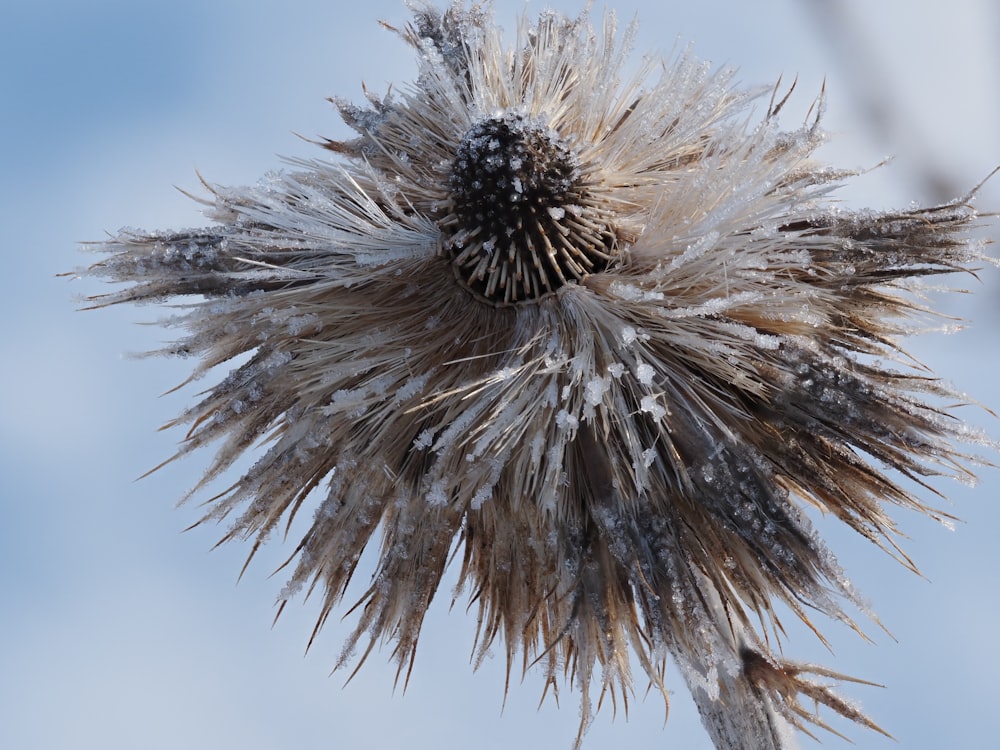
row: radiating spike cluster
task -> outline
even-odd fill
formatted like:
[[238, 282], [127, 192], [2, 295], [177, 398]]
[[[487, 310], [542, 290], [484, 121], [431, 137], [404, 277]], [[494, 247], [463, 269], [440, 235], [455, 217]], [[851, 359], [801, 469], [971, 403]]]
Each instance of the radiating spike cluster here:
[[[171, 424], [187, 428], [178, 456], [215, 444], [216, 456], [195, 494], [248, 451], [258, 456], [251, 468], [208, 502], [206, 518], [229, 524], [225, 539], [253, 539], [253, 552], [294, 515], [313, 519], [295, 550], [282, 602], [304, 589], [322, 598], [317, 628], [342, 604], [357, 623], [338, 665], [388, 639], [403, 674], [410, 668], [427, 608], [452, 558], [478, 614], [478, 654], [499, 643], [509, 663], [536, 664], [553, 690], [568, 680], [582, 697], [581, 737], [593, 716], [593, 697], [629, 700], [635, 667], [666, 697], [665, 663], [676, 660], [718, 748], [787, 748], [794, 728], [831, 727], [819, 708], [883, 731], [822, 681], [847, 677], [782, 658], [776, 605], [789, 608], [819, 634], [816, 613], [853, 624], [845, 606], [865, 608], [809, 521], [807, 507], [834, 516], [911, 567], [896, 541], [893, 507], [941, 516], [919, 497], [936, 475], [972, 479], [965, 444], [978, 440], [950, 411], [960, 397], [904, 356], [900, 341], [931, 314], [919, 294], [919, 280], [974, 268], [986, 259], [967, 235], [978, 217], [966, 198], [943, 206], [882, 213], [844, 211], [828, 195], [852, 174], [818, 165], [810, 158], [823, 136], [815, 119], [790, 132], [777, 127], [782, 100], [750, 116], [758, 95], [733, 87], [732, 76], [684, 55], [624, 76], [630, 32], [619, 38], [611, 14], [600, 28], [553, 13], [521, 19], [512, 43], [496, 27], [489, 5], [455, 3], [443, 12], [419, 3], [401, 37], [418, 52], [419, 76], [411, 87], [362, 107], [336, 102], [355, 139], [325, 143], [336, 160], [298, 161], [254, 188], [211, 188], [209, 228], [171, 232], [128, 231], [96, 248], [106, 255], [84, 273], [122, 284], [92, 305], [170, 301], [184, 305], [167, 323], [184, 331], [166, 353], [198, 358], [192, 379], [225, 362], [239, 362]], [[362, 552], [381, 538], [374, 578], [361, 592], [349, 587]]]
[[516, 114], [506, 113], [478, 121], [461, 139], [449, 179], [451, 213], [440, 222], [458, 279], [483, 300], [504, 305], [538, 299], [565, 285], [606, 269], [613, 257], [616, 238], [599, 205], [588, 194], [585, 177], [571, 149], [550, 129]]

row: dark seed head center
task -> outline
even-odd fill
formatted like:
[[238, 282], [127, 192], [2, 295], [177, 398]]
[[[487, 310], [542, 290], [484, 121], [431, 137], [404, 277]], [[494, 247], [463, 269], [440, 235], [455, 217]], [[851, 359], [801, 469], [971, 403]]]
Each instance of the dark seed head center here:
[[606, 267], [613, 251], [614, 233], [594, 206], [575, 152], [552, 128], [517, 113], [501, 113], [475, 123], [461, 140], [449, 174], [450, 213], [440, 222], [445, 233], [445, 246], [458, 279], [478, 297], [494, 304], [510, 304], [537, 299]]

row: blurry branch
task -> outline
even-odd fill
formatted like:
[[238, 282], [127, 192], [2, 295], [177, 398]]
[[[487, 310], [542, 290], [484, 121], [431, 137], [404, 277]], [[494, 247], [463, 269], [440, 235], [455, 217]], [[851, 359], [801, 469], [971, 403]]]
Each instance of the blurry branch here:
[[925, 137], [913, 124], [917, 119], [908, 115], [906, 104], [901, 98], [881, 58], [848, 6], [847, 0], [808, 0], [800, 5], [814, 17], [818, 36], [826, 40], [850, 85], [849, 95], [853, 96], [873, 138], [888, 147], [892, 156], [905, 142], [911, 152], [921, 155], [905, 166], [913, 174], [916, 188], [931, 202], [942, 204], [965, 192], [967, 187], [940, 159], [928, 145]]

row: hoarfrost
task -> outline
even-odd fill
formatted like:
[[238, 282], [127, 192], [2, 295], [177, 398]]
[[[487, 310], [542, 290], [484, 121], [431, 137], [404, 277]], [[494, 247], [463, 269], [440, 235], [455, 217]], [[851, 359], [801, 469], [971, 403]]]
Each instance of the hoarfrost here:
[[561, 410], [556, 413], [555, 419], [558, 426], [565, 429], [576, 430], [579, 424], [578, 418], [565, 410]]
[[408, 379], [398, 390], [395, 397], [395, 403], [398, 404], [405, 402], [423, 390], [429, 377], [429, 373]]
[[667, 409], [658, 402], [654, 396], [646, 395], [641, 399], [640, 408], [643, 412], [648, 413], [657, 421], [661, 420], [667, 413]]
[[543, 432], [538, 432], [533, 437], [530, 444], [531, 463], [533, 467], [538, 467], [545, 445], [545, 436]]
[[602, 403], [604, 395], [608, 388], [608, 379], [601, 377], [594, 377], [585, 385], [585, 400], [589, 405], [596, 406]]
[[445, 480], [439, 479], [432, 483], [426, 494], [426, 500], [429, 505], [439, 507], [447, 504], [447, 497], [444, 490], [445, 486]]
[[492, 489], [489, 487], [480, 487], [473, 496], [470, 502], [470, 506], [472, 510], [479, 510], [487, 500], [491, 499], [492, 493]]
[[648, 339], [648, 334], [643, 334], [637, 331], [637, 329], [630, 325], [624, 325], [621, 330], [621, 336], [622, 344], [627, 347], [633, 345], [636, 341]]
[[552, 407], [556, 406], [558, 403], [558, 398], [559, 394], [557, 385], [555, 381], [551, 381], [545, 388], [544, 396], [542, 402], [543, 406]]
[[662, 301], [666, 298], [662, 292], [654, 290], [646, 290], [634, 284], [624, 283], [615, 281], [609, 287], [609, 291], [616, 296], [625, 301], [632, 302], [645, 302]]
[[636, 369], [636, 376], [640, 383], [644, 385], [649, 385], [652, 383], [655, 373], [655, 371], [653, 367], [646, 363], [640, 363]]

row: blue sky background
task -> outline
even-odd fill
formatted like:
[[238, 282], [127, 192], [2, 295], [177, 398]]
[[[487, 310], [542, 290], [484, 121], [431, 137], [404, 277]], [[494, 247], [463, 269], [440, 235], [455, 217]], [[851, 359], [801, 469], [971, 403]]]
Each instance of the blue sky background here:
[[[411, 52], [374, 22], [407, 20], [402, 2], [177, 2], [4, 0], [0, 24], [0, 209], [4, 217], [5, 292], [0, 300], [5, 349], [0, 377], [0, 748], [451, 748], [570, 747], [579, 718], [574, 694], [535, 709], [543, 682], [537, 673], [514, 685], [502, 716], [503, 659], [490, 660], [475, 674], [469, 665], [475, 619], [443, 592], [429, 616], [408, 692], [394, 689], [388, 648], [375, 655], [346, 689], [343, 675], [328, 676], [349, 626], [332, 620], [307, 657], [302, 657], [318, 604], [293, 602], [272, 629], [273, 602], [284, 581], [267, 577], [290, 549], [273, 544], [235, 585], [247, 549], [234, 544], [209, 552], [223, 530], [207, 527], [180, 533], [200, 515], [195, 503], [176, 510], [173, 504], [199, 475], [199, 458], [181, 462], [138, 482], [133, 479], [168, 456], [180, 434], [154, 430], [189, 402], [194, 389], [158, 398], [187, 374], [183, 361], [131, 360], [121, 355], [156, 348], [170, 333], [140, 323], [157, 319], [155, 308], [75, 312], [72, 296], [100, 292], [98, 284], [54, 277], [87, 262], [77, 245], [123, 227], [176, 228], [203, 223], [195, 205], [171, 186], [197, 190], [196, 170], [218, 184], [247, 184], [280, 164], [275, 154], [309, 156], [316, 150], [293, 135], [345, 135], [325, 96], [361, 97], [361, 81], [376, 91], [413, 77]], [[869, 166], [894, 153], [894, 163], [848, 185], [838, 194], [849, 206], [900, 207], [962, 194], [1000, 162], [1000, 9], [990, 0], [927, 1], [841, 2], [663, 2], [623, 0], [616, 5], [623, 22], [640, 15], [637, 53], [666, 54], [691, 40], [701, 58], [740, 67], [740, 80], [753, 85], [800, 76], [785, 122], [795, 126], [826, 79], [829, 103], [825, 124], [834, 137], [820, 155], [840, 166]], [[838, 723], [862, 748], [988, 747], [1000, 733], [1000, 662], [994, 636], [1000, 605], [999, 472], [984, 469], [979, 488], [940, 484], [963, 521], [953, 532], [914, 516], [899, 519], [926, 581], [831, 525], [830, 542], [895, 639], [872, 627], [873, 645], [831, 625], [834, 654], [797, 629], [786, 654], [884, 682], [886, 690], [853, 686], [849, 692], [899, 740], [899, 745]], [[999, 407], [997, 318], [1000, 275], [987, 269], [973, 296], [947, 300], [948, 310], [972, 322], [962, 334], [924, 336], [911, 347], [919, 357], [988, 406]], [[665, 727], [659, 698], [635, 699], [629, 719], [601, 712], [585, 747], [650, 746], [706, 750], [710, 745], [680, 678], [675, 675], [671, 715]], [[523, 2], [496, 0], [499, 21], [510, 30]], [[1000, 178], [980, 194], [980, 207], [1000, 209]], [[1000, 437], [996, 420], [971, 407], [962, 413]], [[575, 14], [581, 3], [559, 1], [547, 5]], [[826, 735], [823, 748], [847, 746]]]

